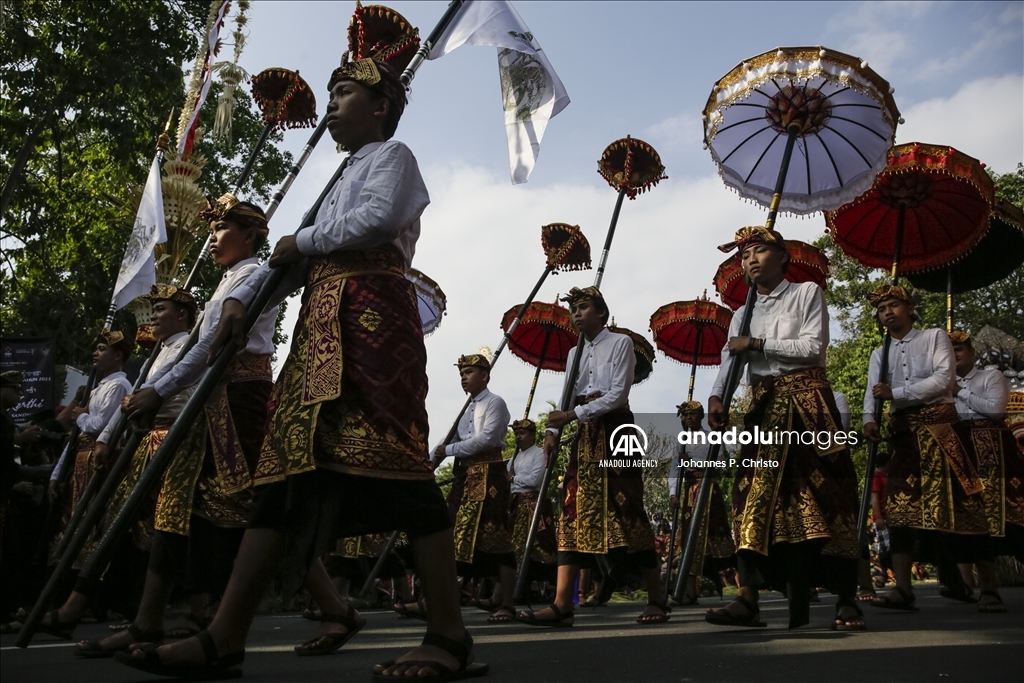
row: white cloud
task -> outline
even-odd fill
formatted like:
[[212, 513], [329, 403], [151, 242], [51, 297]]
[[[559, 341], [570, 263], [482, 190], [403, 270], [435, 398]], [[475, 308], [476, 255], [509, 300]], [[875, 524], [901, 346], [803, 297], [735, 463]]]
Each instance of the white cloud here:
[[948, 145], [980, 160], [999, 173], [1013, 172], [1018, 162], [1024, 161], [1024, 82], [1019, 75], [1010, 74], [999, 77], [986, 77], [965, 83], [957, 92], [947, 98], [935, 98], [915, 104], [903, 113], [906, 123], [897, 129], [897, 142], [905, 143], [912, 141]]

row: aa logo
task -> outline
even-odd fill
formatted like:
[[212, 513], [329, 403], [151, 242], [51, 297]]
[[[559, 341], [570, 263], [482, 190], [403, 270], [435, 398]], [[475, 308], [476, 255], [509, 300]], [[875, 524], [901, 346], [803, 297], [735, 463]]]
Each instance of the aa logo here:
[[611, 450], [611, 457], [645, 457], [648, 444], [648, 439], [645, 431], [635, 424], [623, 424], [616, 428], [612, 433], [609, 439], [609, 446]]

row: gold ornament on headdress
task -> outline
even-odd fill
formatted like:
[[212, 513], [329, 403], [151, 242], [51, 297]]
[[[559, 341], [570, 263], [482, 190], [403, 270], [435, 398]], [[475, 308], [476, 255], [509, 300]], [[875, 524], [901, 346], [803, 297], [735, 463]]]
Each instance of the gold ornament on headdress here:
[[560, 301], [568, 303], [571, 306], [585, 299], [603, 299], [604, 298], [600, 291], [594, 286], [589, 286], [582, 289], [575, 287], [571, 288], [565, 297], [560, 298]]
[[740, 253], [752, 244], [769, 244], [786, 250], [785, 242], [780, 233], [762, 226], [745, 226], [736, 231], [734, 241], [718, 246], [719, 250], [726, 253], [736, 250]]
[[687, 401], [677, 406], [677, 416], [681, 417], [692, 412], [703, 412], [703, 405], [698, 401]]
[[172, 285], [166, 285], [156, 284], [151, 287], [150, 294], [146, 297], [151, 303], [160, 300], [168, 300], [185, 306], [195, 313], [198, 307], [194, 297], [189, 291], [181, 289]]
[[952, 344], [964, 344], [971, 345], [971, 335], [962, 331], [955, 331], [947, 333]]
[[1007, 415], [1006, 421], [1008, 426], [1012, 428], [1019, 424], [1024, 424], [1024, 392], [1015, 391], [1010, 393], [1009, 399], [1006, 411]]
[[514, 421], [511, 423], [511, 427], [514, 431], [524, 429], [530, 431], [536, 431], [536, 424], [532, 420], [524, 419]]
[[353, 80], [368, 86], [373, 86], [380, 82], [381, 78], [380, 73], [372, 58], [367, 58], [349, 62], [349, 52], [346, 51], [342, 56], [341, 64], [333, 73], [329, 85], [329, 89], [333, 89], [334, 84], [340, 80]]
[[134, 342], [126, 337], [122, 332], [111, 330], [103, 330], [96, 336], [95, 344], [104, 344], [122, 351], [126, 357], [131, 355], [135, 347]]
[[490, 363], [486, 356], [482, 354], [470, 354], [466, 355], [461, 355], [455, 365], [460, 369], [467, 367], [479, 367], [488, 370], [490, 369]]
[[913, 299], [908, 290], [901, 286], [885, 284], [878, 287], [869, 295], [869, 303], [873, 308], [877, 308], [882, 301], [888, 299], [892, 298], [903, 301], [909, 304], [913, 305]]
[[[208, 195], [207, 200], [208, 208], [200, 212], [200, 217], [211, 222], [224, 220], [229, 213], [233, 213], [238, 218], [252, 220], [245, 222], [247, 226], [256, 228], [265, 234], [269, 234], [269, 227], [263, 214], [247, 205], [243, 205], [235, 195], [229, 192], [224, 194], [216, 200]], [[252, 221], [256, 222], [255, 226]]]

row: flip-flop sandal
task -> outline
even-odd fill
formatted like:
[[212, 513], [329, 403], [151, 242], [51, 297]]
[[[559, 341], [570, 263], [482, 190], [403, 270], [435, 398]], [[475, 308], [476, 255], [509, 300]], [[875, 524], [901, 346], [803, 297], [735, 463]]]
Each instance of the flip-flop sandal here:
[[[836, 614], [833, 622], [830, 627], [832, 631], [846, 632], [867, 630], [866, 626], [863, 621], [864, 615], [858, 604], [852, 600], [839, 600], [836, 605]], [[848, 617], [843, 617], [839, 614], [841, 607], [852, 607], [856, 612], [856, 616]]]
[[656, 614], [644, 616], [643, 614], [637, 617], [636, 622], [641, 625], [652, 625], [666, 623], [670, 618], [669, 613], [671, 609], [667, 603], [661, 604], [649, 602], [647, 604], [648, 607], [655, 607], [662, 610], [662, 614]]
[[151, 632], [144, 632], [133, 623], [129, 623], [125, 630], [132, 636], [133, 642], [111, 649], [102, 647], [101, 641], [85, 640], [76, 644], [73, 654], [78, 658], [94, 659], [114, 657], [117, 652], [128, 652], [131, 646], [140, 643], [160, 643], [164, 638], [164, 631], [158, 630]]
[[165, 638], [170, 639], [184, 639], [196, 636], [201, 631], [208, 627], [212, 620], [203, 618], [192, 614], [187, 614], [184, 618], [186, 625], [173, 628], [166, 631]]
[[737, 617], [728, 612], [725, 608], [715, 608], [708, 610], [705, 616], [705, 621], [713, 625], [732, 626], [738, 626], [754, 628], [760, 628], [767, 627], [767, 623], [760, 620], [759, 611], [759, 607], [741, 596], [737, 596], [734, 600], [747, 609], [749, 615]]
[[322, 615], [321, 623], [338, 623], [347, 629], [345, 633], [331, 632], [318, 636], [300, 645], [295, 646], [294, 651], [297, 656], [317, 656], [331, 654], [343, 646], [365, 626], [367, 622], [351, 606], [344, 615], [326, 613]]
[[980, 593], [980, 597], [988, 597], [995, 598], [995, 602], [984, 603], [979, 600], [977, 608], [979, 613], [1005, 613], [1007, 610], [999, 595], [996, 591], [989, 591], [987, 590]]
[[513, 608], [503, 607], [498, 607], [486, 621], [490, 624], [511, 623], [516, 621], [515, 613]]
[[302, 618], [312, 621], [320, 621], [321, 617], [319, 613], [321, 610], [315, 610], [310, 608], [306, 608], [302, 613]]
[[534, 610], [521, 611], [516, 620], [525, 624], [536, 626], [555, 627], [572, 627], [574, 623], [574, 614], [572, 611], [564, 612], [554, 604], [549, 605], [549, 607], [555, 615], [555, 619], [545, 618], [538, 618]]
[[971, 604], [978, 602], [978, 598], [974, 596], [973, 590], [969, 588], [958, 590], [950, 588], [946, 586], [942, 586], [939, 591], [941, 597], [964, 603]]
[[916, 600], [916, 596], [909, 594], [898, 586], [892, 588], [901, 596], [902, 600], [898, 601], [894, 600], [887, 595], [880, 596], [875, 600], [870, 603], [872, 606], [881, 608], [915, 612], [920, 611], [914, 605]]
[[[400, 662], [404, 665], [424, 667], [428, 667], [439, 673], [433, 676], [419, 675], [414, 678], [418, 681], [431, 681], [437, 683], [460, 680], [485, 675], [489, 670], [489, 665], [482, 663], [467, 664], [473, 643], [472, 639], [467, 631], [463, 641], [457, 641], [429, 632], [425, 634], [422, 644], [437, 647], [444, 650], [459, 660], [460, 669], [454, 670], [438, 662], [426, 660], [416, 660]], [[374, 673], [373, 678], [377, 681], [392, 681], [404, 679], [404, 676], [392, 676]], [[390, 660], [381, 664], [385, 669], [397, 664], [396, 660]]]
[[394, 610], [400, 617], [407, 618], [412, 618], [426, 621], [427, 617], [425, 601], [421, 598], [416, 601], [417, 610], [412, 610], [404, 603], [398, 603], [394, 605]]
[[[181, 679], [190, 681], [223, 680], [242, 677], [241, 667], [245, 654], [244, 650], [222, 656], [218, 654], [216, 645], [208, 631], [201, 631], [196, 637], [201, 644], [206, 662], [202, 664], [180, 664], [172, 665], [161, 663], [156, 644], [147, 643], [132, 652], [119, 652], [115, 654], [115, 660], [130, 667], [150, 674]], [[135, 652], [142, 652], [145, 656], [141, 659], [135, 656]]]
[[127, 627], [133, 622], [126, 620], [120, 622], [108, 625], [108, 630], [112, 632], [118, 632], [126, 630]]
[[873, 589], [861, 589], [857, 592], [856, 597], [857, 601], [862, 602], [869, 603], [878, 597], [877, 592]]

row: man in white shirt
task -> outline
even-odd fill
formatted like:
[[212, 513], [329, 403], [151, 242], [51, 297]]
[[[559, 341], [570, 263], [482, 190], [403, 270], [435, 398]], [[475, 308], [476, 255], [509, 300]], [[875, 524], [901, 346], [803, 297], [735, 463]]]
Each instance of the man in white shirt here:
[[509, 623], [515, 620], [513, 596], [516, 564], [508, 518], [510, 487], [502, 454], [510, 416], [504, 400], [487, 388], [490, 377], [490, 363], [483, 354], [460, 355], [457, 363], [462, 389], [471, 396], [470, 404], [459, 420], [456, 437], [451, 443], [438, 445], [434, 452], [434, 463], [439, 464], [445, 457], [454, 457], [453, 480], [447, 499], [449, 512], [454, 522], [456, 558], [460, 575], [480, 579], [498, 576], [498, 585], [490, 599], [477, 601], [479, 607], [493, 612], [488, 623]]
[[[153, 286], [149, 299], [153, 306], [151, 318], [153, 337], [162, 345], [150, 369], [155, 370], [173, 362], [187, 339], [189, 329], [195, 321], [197, 306], [191, 295], [174, 287]], [[136, 592], [124, 590], [124, 584], [139, 578], [139, 568], [144, 565], [153, 536], [153, 510], [150, 506], [130, 528], [131, 546], [123, 544], [111, 561], [110, 579], [102, 581], [102, 594], [108, 607], [123, 613], [132, 613], [138, 608]], [[134, 453], [128, 473], [107, 505], [107, 513], [98, 529], [103, 530], [109, 525], [176, 417], [184, 405], [183, 401], [163, 408]], [[78, 623], [90, 599], [101, 590], [101, 581], [87, 581], [79, 577], [71, 594], [58, 611], [59, 622], [70, 625]], [[106, 466], [113, 443], [113, 433], [120, 416], [115, 412], [96, 441], [93, 457], [100, 466]], [[95, 543], [88, 543], [80, 552], [73, 567], [81, 568], [95, 549]], [[94, 538], [98, 542], [101, 531]], [[122, 405], [130, 398], [124, 397]]]
[[[543, 610], [520, 612], [519, 621], [536, 626], [573, 626], [573, 591], [581, 563], [590, 561], [594, 555], [609, 555], [614, 564], [630, 558], [641, 570], [649, 595], [647, 607], [636, 621], [642, 624], [662, 623], [668, 619], [668, 608], [663, 595], [654, 535], [643, 501], [642, 467], [633, 467], [632, 456], [611, 456], [610, 437], [630, 434], [628, 429], [615, 430], [634, 421], [628, 403], [636, 361], [631, 338], [608, 331], [609, 308], [597, 287], [574, 288], [562, 300], [569, 304], [574, 324], [585, 340], [573, 391], [575, 407], [566, 412], [555, 410], [550, 413], [544, 446], [549, 463], [558, 453], [557, 430], [574, 421], [579, 421], [577, 437], [571, 451], [563, 483], [565, 494], [557, 531], [558, 549], [558, 573], [555, 602]], [[575, 349], [570, 351], [566, 367], [573, 367]]]
[[85, 406], [80, 406], [84, 387], [80, 387], [78, 394], [56, 419], [68, 426], [73, 420], [79, 431], [77, 442], [69, 446], [54, 469], [50, 479], [51, 499], [56, 496], [56, 485], [63, 467], [70, 466], [74, 468], [69, 479], [68, 494], [64, 501], [64, 518], [58, 528], [64, 528], [72, 512], [78, 505], [89, 481], [98, 465], [92, 454], [97, 438], [111, 420], [115, 418], [123, 398], [131, 391], [131, 385], [121, 367], [130, 356], [136, 344], [118, 331], [104, 331], [97, 337], [93, 359], [94, 368], [99, 381], [89, 397]]
[[[688, 435], [689, 444], [677, 443], [677, 449], [670, 463], [669, 479], [670, 508], [673, 514], [682, 503], [682, 514], [676, 540], [676, 558], [670, 558], [670, 562], [679, 562], [692, 520], [693, 509], [707, 462], [710, 447], [707, 441], [708, 430], [703, 427], [704, 407], [699, 401], [689, 401], [677, 406], [677, 415]], [[719, 570], [735, 567], [735, 546], [723, 495], [719, 483], [721, 468], [713, 468], [713, 477], [708, 504], [700, 521], [700, 531], [692, 563], [688, 570], [681, 606], [698, 605], [697, 576], [705, 576], [719, 583]]]
[[828, 313], [822, 289], [813, 282], [791, 283], [786, 278], [790, 257], [781, 234], [758, 225], [739, 229], [733, 242], [718, 248], [736, 255], [757, 291], [748, 336], [739, 336], [745, 305], [734, 314], [717, 378], [709, 402], [709, 427], [723, 430], [729, 423], [723, 401], [729, 369], [735, 362], [746, 368], [753, 399], [744, 418], [746, 444], [742, 439], [732, 497], [732, 516], [741, 594], [724, 609], [709, 609], [705, 620], [716, 625], [762, 627], [757, 604], [759, 588], [768, 587], [787, 591], [790, 629], [809, 623], [810, 588], [823, 585], [838, 596], [833, 629], [849, 631], [865, 629], [856, 600], [856, 560], [859, 554], [856, 542], [857, 481], [834, 398], [824, 367], [828, 340]]
[[[241, 666], [246, 638], [260, 598], [281, 567], [282, 593], [290, 597], [313, 572], [324, 568], [314, 559], [333, 548], [338, 538], [399, 529], [408, 534], [428, 609], [424, 643], [396, 660], [375, 667], [377, 674], [411, 676], [470, 670], [481, 674], [487, 666], [473, 662], [472, 640], [462, 621], [455, 567], [452, 522], [431, 466], [428, 441], [426, 354], [413, 285], [404, 277], [420, 233], [419, 217], [430, 201], [413, 153], [393, 137], [407, 100], [398, 71], [383, 59], [398, 58], [388, 42], [361, 45], [374, 37], [353, 29], [348, 59], [332, 74], [326, 120], [332, 139], [351, 153], [341, 175], [307, 229], [278, 241], [268, 265], [286, 269], [285, 282], [271, 305], [304, 284], [303, 303], [288, 356], [273, 389], [265, 439], [253, 477], [256, 490], [248, 524], [221, 606], [208, 630], [193, 638], [118, 660], [150, 673], [180, 675], [182, 663], [199, 673]], [[214, 357], [229, 340], [242, 349], [246, 311], [270, 270], [263, 266], [225, 300], [210, 354]], [[366, 623], [341, 599], [316, 597], [319, 608], [343, 629], [330, 647], [337, 650]]]
[[[1010, 554], [1024, 559], [1024, 498], [1020, 483], [1024, 478], [1024, 472], [1013, 435], [1005, 421], [1010, 392], [1008, 381], [997, 368], [979, 368], [975, 366], [976, 356], [970, 335], [960, 330], [949, 333], [955, 358], [958, 389], [955, 398], [958, 415], [968, 430], [978, 468], [978, 475], [984, 486], [982, 493], [994, 555]], [[1004, 612], [1005, 608], [995, 588], [997, 584], [994, 562], [975, 562], [983, 591], [978, 602], [979, 612]], [[1012, 485], [1015, 478], [1018, 486]]]
[[[912, 553], [934, 562], [974, 562], [991, 558], [986, 551], [988, 529], [981, 493], [983, 486], [974, 461], [965, 446], [966, 432], [958, 420], [954, 399], [957, 388], [953, 347], [945, 331], [934, 328], [919, 330], [914, 328], [914, 304], [910, 293], [901, 286], [881, 285], [872, 294], [869, 301], [891, 338], [886, 375], [882, 376], [882, 347], [872, 351], [863, 405], [865, 437], [874, 442], [883, 439], [874, 415], [876, 399], [890, 401], [890, 443], [893, 451], [886, 466], [885, 523], [889, 532], [896, 586], [872, 602], [875, 606], [902, 610], [914, 609], [915, 598], [911, 582]], [[943, 582], [959, 581], [955, 568]]]
[[557, 565], [557, 547], [553, 512], [549, 496], [540, 494], [540, 490], [546, 466], [545, 452], [536, 444], [536, 424], [531, 420], [525, 418], [511, 423], [518, 452], [508, 463], [508, 473], [511, 480], [511, 490], [512, 500], [510, 521], [517, 562], [523, 557], [529, 528], [537, 505], [541, 505], [541, 515], [534, 536], [534, 545], [530, 552], [530, 573], [533, 580], [554, 580], [554, 570]]

